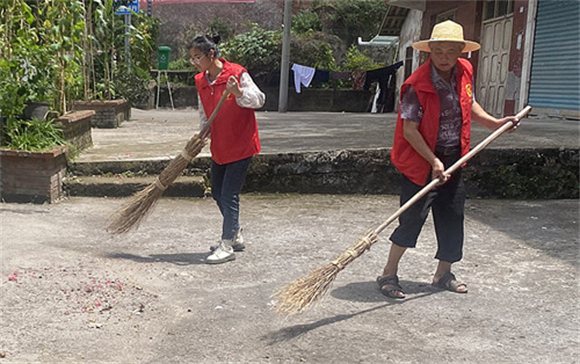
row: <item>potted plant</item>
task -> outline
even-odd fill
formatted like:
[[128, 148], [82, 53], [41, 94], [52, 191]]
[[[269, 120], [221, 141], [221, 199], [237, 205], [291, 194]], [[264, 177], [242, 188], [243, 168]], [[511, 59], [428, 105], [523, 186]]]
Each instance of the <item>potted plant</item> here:
[[[79, 90], [79, 78], [74, 76], [80, 67], [81, 54], [79, 44], [82, 33], [82, 3], [59, 0], [42, 0], [32, 3], [21, 0], [0, 3], [0, 112], [2, 116], [0, 148], [0, 184], [1, 198], [5, 201], [54, 202], [63, 197], [62, 184], [66, 170], [66, 152], [71, 149], [64, 137], [64, 122], [58, 117], [64, 114], [70, 121], [69, 102]], [[47, 108], [35, 115], [24, 112], [35, 102], [45, 102], [52, 111], [48, 117]]]
[[42, 203], [47, 202], [52, 203], [56, 202], [64, 197], [62, 186], [66, 173], [66, 153], [69, 147], [63, 137], [61, 129], [50, 119], [42, 119], [34, 118], [30, 120], [20, 120], [18, 128], [7, 128], [5, 135], [6, 144], [0, 148], [0, 198], [6, 202], [27, 202]]

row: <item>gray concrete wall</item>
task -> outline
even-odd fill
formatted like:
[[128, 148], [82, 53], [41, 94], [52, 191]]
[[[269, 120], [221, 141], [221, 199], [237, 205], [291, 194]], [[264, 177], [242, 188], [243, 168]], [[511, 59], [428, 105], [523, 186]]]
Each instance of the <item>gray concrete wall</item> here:
[[[362, 150], [345, 150], [318, 152], [263, 154], [255, 156], [250, 168], [244, 188], [244, 192], [358, 194], [399, 194], [401, 175], [390, 162], [390, 147]], [[579, 149], [554, 148], [534, 149], [488, 149], [475, 156], [463, 170], [463, 174], [467, 188], [468, 197], [475, 198], [546, 199], [579, 197]], [[75, 163], [70, 166], [70, 172], [77, 176], [101, 175], [106, 173], [115, 174], [157, 175], [168, 165], [167, 159], [159, 161], [142, 161]], [[203, 176], [209, 181], [210, 158], [206, 157], [195, 158], [184, 172], [185, 176]], [[182, 191], [182, 196], [189, 196], [186, 191]]]

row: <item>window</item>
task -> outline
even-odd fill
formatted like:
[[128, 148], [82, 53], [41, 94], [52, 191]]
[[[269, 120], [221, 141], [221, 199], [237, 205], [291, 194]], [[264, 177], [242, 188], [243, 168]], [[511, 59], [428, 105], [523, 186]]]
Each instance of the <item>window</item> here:
[[513, 13], [514, 9], [514, 0], [486, 0], [484, 4], [483, 17], [484, 21], [489, 19], [507, 16]]
[[436, 15], [435, 22], [435, 24], [437, 24], [447, 20], [450, 20], [455, 21], [456, 17], [457, 9], [453, 9], [453, 10], [446, 11], [442, 13]]

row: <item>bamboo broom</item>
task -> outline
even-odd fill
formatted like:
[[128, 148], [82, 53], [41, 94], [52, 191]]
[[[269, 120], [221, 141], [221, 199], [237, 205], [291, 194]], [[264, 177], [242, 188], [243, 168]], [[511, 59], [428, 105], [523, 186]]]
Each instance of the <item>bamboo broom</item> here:
[[165, 190], [183, 171], [187, 166], [200, 152], [205, 145], [212, 123], [230, 92], [224, 91], [213, 112], [207, 122], [200, 131], [188, 141], [183, 151], [172, 160], [151, 185], [140, 191], [134, 194], [129, 202], [111, 216], [107, 230], [114, 234], [126, 233], [132, 229], [137, 228], [146, 216], [150, 213]]
[[[288, 284], [274, 293], [276, 303], [275, 307], [278, 312], [291, 315], [304, 311], [320, 301], [328, 291], [339, 272], [343, 270], [346, 266], [362, 254], [378, 241], [378, 235], [406, 210], [439, 184], [440, 179], [434, 179], [402, 206], [389, 218], [374, 230], [370, 230], [331, 262]], [[503, 133], [513, 127], [518, 125], [519, 121], [529, 113], [531, 106], [527, 106], [515, 116], [516, 122], [510, 121], [495, 131], [445, 171], [446, 174], [451, 174]]]

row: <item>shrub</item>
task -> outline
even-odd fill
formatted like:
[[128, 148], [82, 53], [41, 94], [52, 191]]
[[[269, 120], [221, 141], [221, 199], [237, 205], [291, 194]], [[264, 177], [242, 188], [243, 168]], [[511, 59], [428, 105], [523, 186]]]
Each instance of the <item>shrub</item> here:
[[33, 151], [39, 151], [50, 150], [56, 145], [66, 145], [63, 135], [62, 129], [55, 124], [53, 119], [42, 120], [34, 118], [30, 120], [24, 120], [14, 121], [8, 120], [4, 133], [6, 140], [6, 145], [9, 149]]
[[349, 49], [346, 55], [346, 59], [341, 66], [344, 71], [357, 71], [377, 69], [383, 66], [376, 63], [369, 57], [363, 53], [353, 44]]
[[235, 36], [221, 46], [221, 51], [223, 56], [230, 61], [243, 65], [248, 69], [267, 70], [279, 69], [280, 65], [280, 58], [282, 43], [282, 35], [281, 31], [274, 31], [262, 29], [256, 23], [251, 23], [249, 31]]
[[132, 106], [143, 105], [147, 105], [150, 96], [149, 83], [152, 81], [150, 76], [141, 77], [135, 73], [119, 73], [115, 79], [114, 84], [116, 95], [129, 101]]
[[193, 71], [197, 69], [190, 64], [189, 57], [182, 57], [169, 62], [169, 70], [189, 70]]
[[330, 2], [332, 10], [328, 15], [324, 28], [344, 40], [347, 45], [354, 44], [359, 36], [367, 39], [377, 34], [379, 30], [378, 27], [382, 20], [386, 11], [386, 6], [384, 0], [370, 0], [360, 1], [338, 0], [334, 2]]
[[338, 68], [333, 53], [333, 49], [331, 42], [335, 44], [341, 41], [334, 36], [319, 32], [309, 31], [303, 34], [291, 37], [291, 45], [290, 58], [292, 62], [311, 67], [321, 69], [332, 70], [336, 71]]
[[309, 31], [322, 31], [322, 24], [319, 15], [311, 9], [305, 9], [300, 12], [292, 17], [292, 31], [298, 34], [305, 33]]
[[214, 35], [219, 35], [221, 39], [221, 42], [225, 42], [233, 36], [234, 32], [232, 27], [226, 22], [222, 20], [216, 16], [214, 16], [208, 25], [209, 34]]

